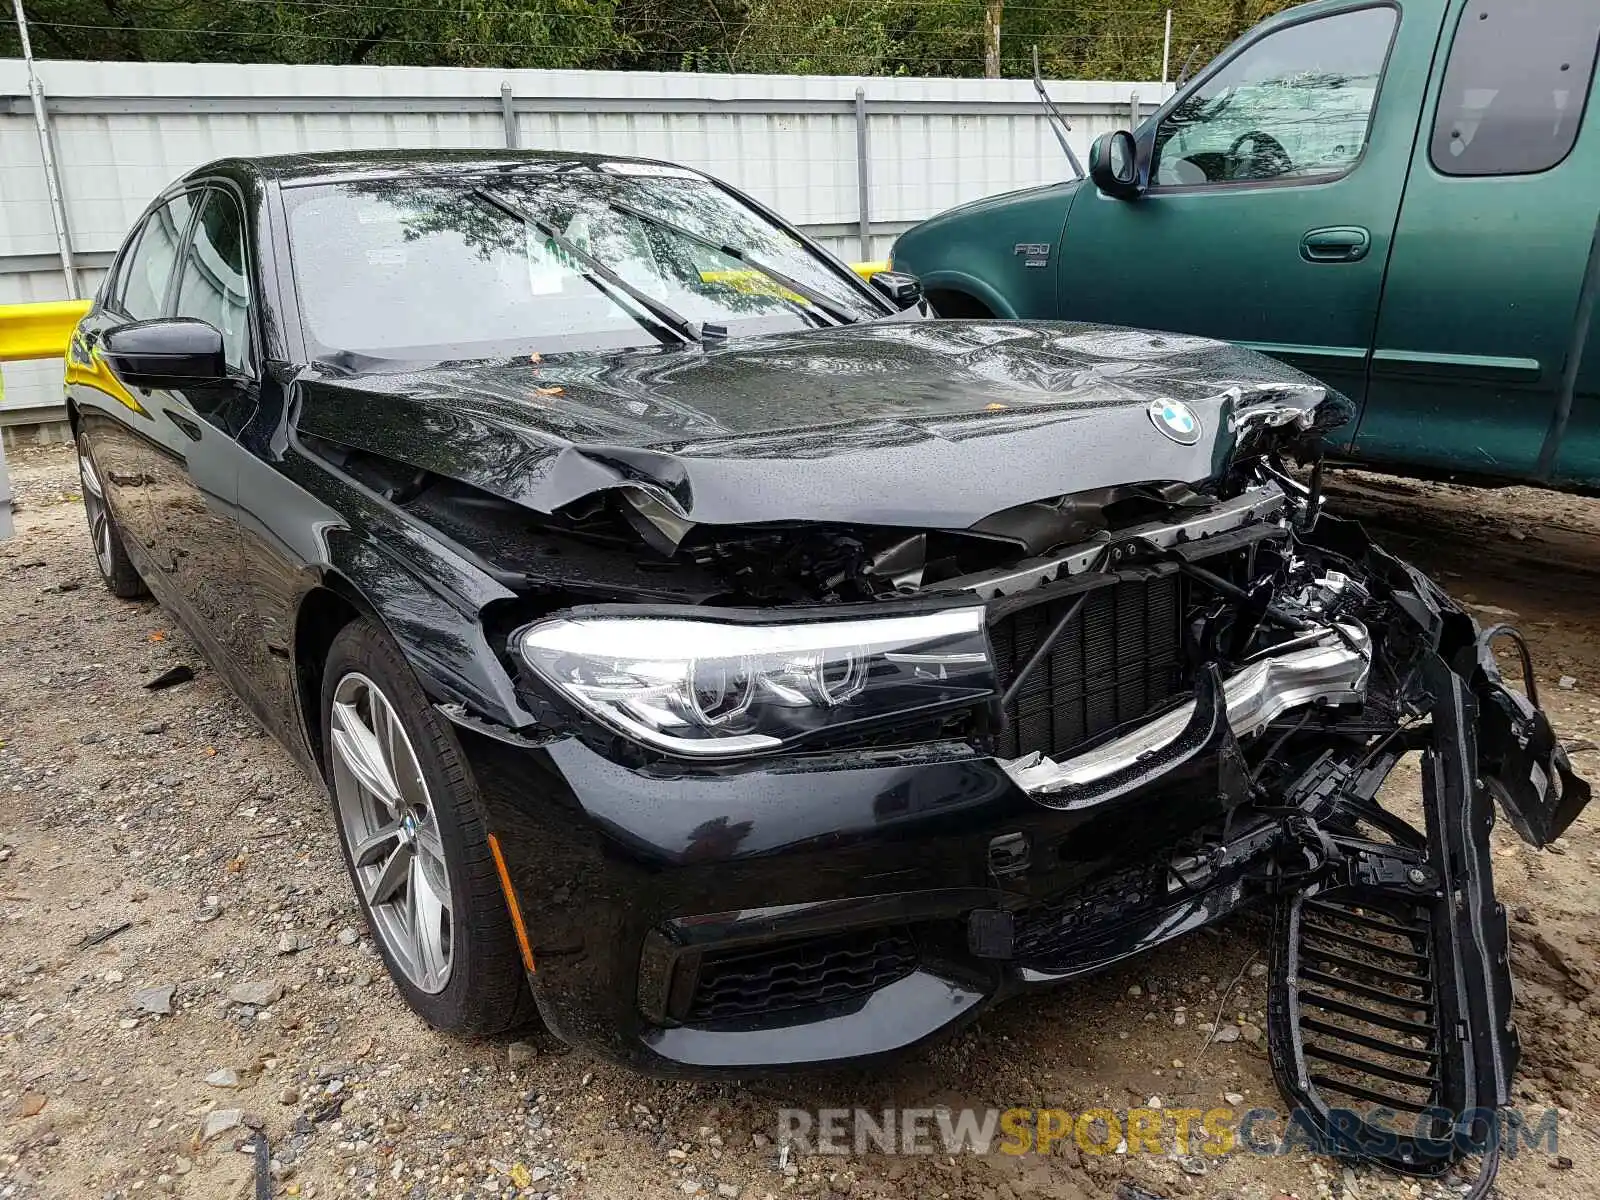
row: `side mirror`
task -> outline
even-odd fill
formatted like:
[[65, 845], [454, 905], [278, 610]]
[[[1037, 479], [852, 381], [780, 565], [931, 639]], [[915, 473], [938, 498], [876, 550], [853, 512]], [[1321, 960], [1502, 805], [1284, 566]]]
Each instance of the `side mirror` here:
[[922, 298], [923, 292], [919, 278], [907, 273], [892, 271], [881, 271], [870, 276], [869, 283], [881, 294], [899, 309], [904, 310], [912, 307]]
[[122, 382], [130, 386], [177, 389], [223, 379], [226, 374], [222, 332], [206, 322], [190, 318], [171, 318], [136, 322], [106, 331], [100, 342], [101, 357]]
[[1143, 190], [1139, 182], [1138, 157], [1137, 145], [1132, 133], [1126, 130], [1119, 130], [1099, 136], [1091, 146], [1089, 157], [1089, 175], [1099, 190], [1107, 195], [1122, 199], [1135, 199]]

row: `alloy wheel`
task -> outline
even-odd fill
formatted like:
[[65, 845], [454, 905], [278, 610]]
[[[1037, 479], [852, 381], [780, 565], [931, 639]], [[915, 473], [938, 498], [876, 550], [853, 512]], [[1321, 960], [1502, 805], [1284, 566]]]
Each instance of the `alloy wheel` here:
[[357, 671], [342, 676], [334, 691], [331, 718], [332, 761], [336, 804], [358, 886], [366, 900], [377, 935], [410, 982], [424, 992], [439, 993], [448, 983], [452, 967], [454, 926], [449, 877], [435, 808], [413, 746], [391, 703], [371, 679]]
[[108, 578], [112, 576], [115, 567], [112, 544], [112, 526], [101, 481], [90, 457], [80, 448], [78, 454], [83, 499], [87, 515], [95, 557], [102, 575]]

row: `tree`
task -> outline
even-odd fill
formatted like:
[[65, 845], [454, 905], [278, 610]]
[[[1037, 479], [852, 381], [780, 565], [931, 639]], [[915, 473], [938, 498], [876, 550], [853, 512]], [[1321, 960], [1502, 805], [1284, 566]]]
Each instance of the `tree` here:
[[[1159, 77], [1165, 0], [991, 0], [248, 0], [27, 0], [35, 51], [42, 58], [163, 61], [379, 64], [640, 69], [728, 72], [1022, 77], [1031, 72], [1031, 47], [1038, 45], [1043, 71], [1051, 78], [1142, 80]], [[1260, 18], [1285, 6], [1288, 0], [1173, 0], [1175, 64], [1182, 64], [1193, 46], [1201, 64]], [[15, 29], [0, 23], [0, 56], [20, 53]]]
[[985, 44], [984, 65], [984, 75], [988, 78], [1001, 78], [1001, 45], [1003, 10], [1004, 6], [1003, 0], [986, 0], [984, 18], [984, 40]]

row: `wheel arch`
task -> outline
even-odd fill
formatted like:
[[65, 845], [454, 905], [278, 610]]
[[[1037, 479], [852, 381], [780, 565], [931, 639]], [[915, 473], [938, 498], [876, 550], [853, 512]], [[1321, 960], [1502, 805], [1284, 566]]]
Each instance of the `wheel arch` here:
[[925, 290], [924, 294], [939, 317], [953, 319], [989, 319], [994, 317], [992, 310], [980, 300], [967, 292], [952, 288], [936, 288]]
[[[430, 710], [439, 700], [418, 663], [416, 639], [405, 636], [412, 623], [402, 605], [387, 620], [370, 598], [389, 594], [361, 587], [347, 575], [327, 569], [299, 598], [294, 631], [296, 678], [309, 731], [321, 744], [323, 695], [330, 656], [353, 652], [364, 682], [402, 721], [419, 780], [426, 776], [422, 811], [408, 810], [419, 822], [432, 821], [438, 837], [438, 854], [448, 887], [433, 912], [449, 912], [449, 976], [415, 970], [430, 955], [400, 941], [385, 900], [363, 883], [355, 847], [373, 848], [395, 828], [386, 817], [377, 829], [352, 823], [348, 793], [342, 796], [331, 747], [318, 746], [318, 766], [330, 794], [346, 864], [380, 956], [408, 1004], [433, 1026], [464, 1034], [494, 1034], [538, 1018], [525, 973], [534, 965], [510, 885], [503, 881], [496, 847], [469, 763], [451, 723]], [[397, 676], [409, 671], [422, 686], [421, 696]], [[387, 768], [398, 781], [399, 759]], [[412, 889], [422, 876], [412, 870]], [[439, 941], [431, 960], [437, 965]]]
[[349, 580], [334, 572], [325, 572], [318, 583], [305, 592], [296, 608], [291, 652], [294, 684], [304, 738], [320, 773], [327, 779], [327, 762], [322, 729], [321, 701], [323, 672], [332, 643], [342, 629], [356, 620], [368, 617], [387, 631], [387, 626], [375, 609]]
[[[982, 280], [965, 272], [944, 270], [932, 272], [922, 277], [923, 290], [939, 316], [1014, 319], [1018, 316], [1011, 304], [994, 288]], [[953, 298], [968, 310], [946, 313], [940, 306], [940, 297]], [[973, 306], [982, 307], [983, 312], [973, 311]]]

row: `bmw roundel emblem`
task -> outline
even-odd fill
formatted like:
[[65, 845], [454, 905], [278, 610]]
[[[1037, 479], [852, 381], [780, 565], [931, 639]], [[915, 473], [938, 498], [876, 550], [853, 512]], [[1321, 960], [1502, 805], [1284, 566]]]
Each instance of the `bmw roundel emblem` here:
[[1146, 411], [1152, 423], [1159, 432], [1173, 441], [1186, 446], [1196, 444], [1201, 436], [1200, 420], [1189, 406], [1181, 401], [1165, 398], [1151, 401]]

